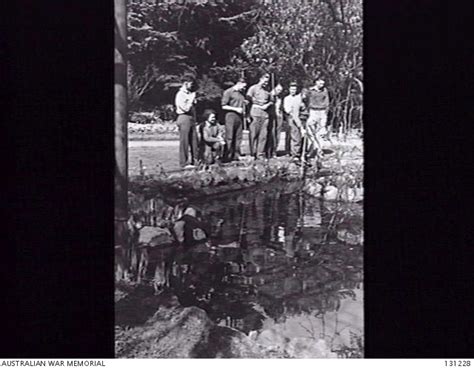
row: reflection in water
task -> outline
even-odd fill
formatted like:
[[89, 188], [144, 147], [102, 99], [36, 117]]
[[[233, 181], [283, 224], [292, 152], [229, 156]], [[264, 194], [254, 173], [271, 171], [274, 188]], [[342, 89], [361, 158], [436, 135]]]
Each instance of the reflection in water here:
[[[362, 234], [362, 209], [360, 205], [330, 203], [304, 197], [297, 184], [287, 184], [281, 188], [263, 189], [217, 198], [195, 203], [202, 211], [206, 219], [214, 225], [220, 219], [224, 219], [224, 224], [211, 241], [214, 248], [199, 247], [183, 252], [173, 251], [171, 272], [170, 285], [183, 305], [194, 305], [205, 309], [210, 317], [218, 323], [238, 329], [248, 334], [255, 334], [262, 340], [277, 334], [288, 338], [299, 337], [328, 339], [333, 345], [349, 345], [350, 333], [362, 334], [363, 327], [362, 260], [363, 254], [362, 245], [349, 244], [338, 239], [338, 233]], [[151, 279], [156, 273], [149, 268], [148, 274]]]

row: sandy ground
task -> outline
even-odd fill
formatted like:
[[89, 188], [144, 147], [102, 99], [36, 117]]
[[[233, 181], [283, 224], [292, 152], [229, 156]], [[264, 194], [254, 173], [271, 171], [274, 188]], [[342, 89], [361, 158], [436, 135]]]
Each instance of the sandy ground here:
[[[128, 146], [129, 168], [129, 175], [139, 175], [139, 161], [142, 160], [143, 164], [146, 168], [145, 170], [146, 174], [157, 174], [158, 165], [161, 164], [166, 171], [179, 169], [179, 161], [178, 157], [179, 147], [179, 140], [134, 140], [129, 142]], [[360, 138], [351, 138], [344, 142], [333, 140], [337, 145], [361, 146], [362, 142]], [[245, 132], [242, 144], [243, 153], [248, 155], [249, 151], [248, 136]], [[280, 144], [278, 150], [284, 150], [285, 136], [285, 132], [283, 132], [280, 139]]]
[[[146, 174], [157, 174], [157, 165], [161, 164], [166, 171], [179, 169], [179, 159], [178, 155], [179, 151], [179, 140], [144, 140], [142, 141], [134, 140], [128, 142], [129, 153], [128, 151], [129, 163], [129, 175], [139, 175], [139, 160], [142, 160], [143, 164], [146, 168]], [[244, 154], [248, 154], [248, 141], [247, 134], [244, 135], [242, 146]], [[283, 134], [281, 139], [284, 139]]]

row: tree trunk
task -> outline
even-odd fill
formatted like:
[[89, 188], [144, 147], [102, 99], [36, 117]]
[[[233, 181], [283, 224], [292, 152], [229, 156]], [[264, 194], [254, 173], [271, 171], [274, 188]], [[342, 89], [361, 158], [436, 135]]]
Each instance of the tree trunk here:
[[350, 99], [350, 89], [351, 87], [349, 82], [344, 109], [343, 117], [344, 131], [344, 140], [346, 141], [347, 136], [348, 122], [348, 110]]
[[114, 0], [115, 10], [115, 48], [114, 52], [115, 72], [115, 83], [114, 87], [115, 101], [115, 208], [115, 245], [127, 248], [127, 238], [128, 202], [127, 196], [128, 180], [127, 141], [127, 66], [126, 62], [127, 52], [127, 44], [126, 25], [127, 21], [126, 10], [126, 0]]

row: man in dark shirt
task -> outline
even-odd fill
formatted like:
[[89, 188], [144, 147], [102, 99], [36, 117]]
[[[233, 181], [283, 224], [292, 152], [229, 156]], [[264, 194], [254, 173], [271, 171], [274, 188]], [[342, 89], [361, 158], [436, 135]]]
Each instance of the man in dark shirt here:
[[274, 104], [270, 110], [270, 120], [269, 127], [271, 127], [270, 131], [271, 131], [267, 139], [267, 155], [269, 158], [276, 157], [281, 133], [283, 129], [283, 99], [282, 97], [283, 87], [280, 83], [272, 90], [271, 94], [274, 102]]
[[221, 103], [223, 111], [226, 111], [225, 120], [225, 136], [227, 145], [227, 152], [226, 159], [230, 161], [238, 159], [241, 154], [241, 146], [243, 127], [243, 118], [245, 106], [245, 98], [242, 92], [243, 92], [246, 86], [246, 82], [244, 78], [240, 78], [235, 85], [224, 91]]
[[273, 103], [272, 101], [270, 92], [266, 90], [270, 77], [269, 73], [265, 73], [261, 77], [258, 83], [250, 87], [247, 93], [247, 97], [252, 104], [250, 113], [252, 120], [249, 129], [250, 153], [257, 158], [264, 158], [268, 131], [269, 118], [269, 114], [268, 110]]
[[212, 109], [206, 109], [204, 113], [204, 117], [205, 121], [199, 126], [200, 136], [201, 137], [200, 142], [202, 153], [203, 159], [206, 164], [213, 164], [217, 160], [222, 159], [222, 151], [225, 146], [224, 135], [223, 131], [218, 123], [216, 118], [217, 116], [216, 112]]
[[307, 95], [307, 99], [309, 110], [309, 116], [307, 122], [307, 132], [313, 149], [317, 149], [320, 156], [322, 153], [322, 143], [323, 137], [327, 132], [326, 130], [327, 116], [329, 105], [329, 97], [327, 89], [325, 86], [325, 81], [321, 78], [317, 78], [314, 86], [310, 88]]

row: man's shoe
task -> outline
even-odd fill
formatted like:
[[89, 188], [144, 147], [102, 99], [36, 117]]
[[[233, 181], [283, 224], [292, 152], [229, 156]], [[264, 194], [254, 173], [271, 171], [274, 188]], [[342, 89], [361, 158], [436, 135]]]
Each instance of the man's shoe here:
[[184, 169], [189, 169], [196, 168], [196, 166], [192, 164], [189, 164], [185, 166]]

